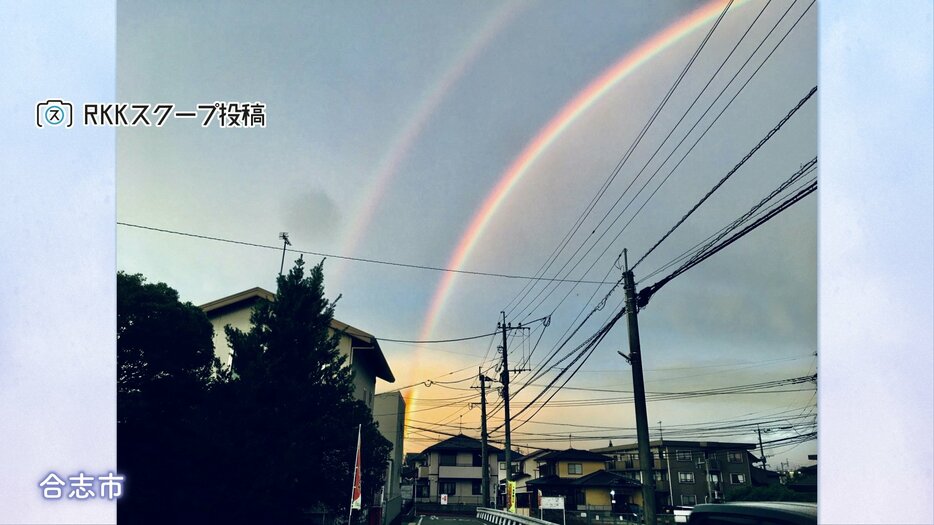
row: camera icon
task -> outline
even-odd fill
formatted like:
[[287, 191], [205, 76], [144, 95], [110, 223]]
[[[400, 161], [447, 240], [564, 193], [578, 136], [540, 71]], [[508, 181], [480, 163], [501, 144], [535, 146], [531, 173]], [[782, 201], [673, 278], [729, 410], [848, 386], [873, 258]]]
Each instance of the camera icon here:
[[57, 99], [49, 99], [44, 102], [37, 103], [36, 108], [36, 123], [39, 128], [47, 126], [57, 127], [63, 125], [70, 128], [73, 124], [72, 103]]

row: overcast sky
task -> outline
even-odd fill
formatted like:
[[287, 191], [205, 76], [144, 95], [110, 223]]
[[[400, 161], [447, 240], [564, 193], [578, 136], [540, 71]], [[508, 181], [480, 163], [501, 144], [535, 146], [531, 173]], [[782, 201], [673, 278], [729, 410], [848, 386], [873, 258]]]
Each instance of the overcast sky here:
[[[266, 103], [267, 127], [247, 130], [204, 129], [192, 122], [176, 121], [159, 128], [117, 131], [117, 221], [267, 245], [279, 245], [278, 233], [287, 230], [295, 249], [437, 267], [449, 267], [473, 219], [513, 163], [576, 96], [645, 43], [710, 4], [703, 2], [667, 2], [639, 5], [615, 2], [467, 3], [331, 3], [279, 2], [233, 9], [224, 2], [119, 2], [117, 26], [117, 100], [131, 102], [173, 102], [181, 109], [218, 100]], [[683, 162], [672, 168], [804, 11], [808, 1], [773, 0], [682, 123], [679, 119], [766, 4], [759, 1], [735, 2], [591, 214], [548, 273], [551, 278], [585, 240], [572, 266], [652, 175], [790, 5], [790, 11], [732, 85], [617, 222], [568, 278], [617, 281], [615, 259], [625, 247], [632, 265], [817, 84], [817, 9], [813, 6]], [[816, 195], [811, 196], [663, 288], [639, 315], [647, 391], [680, 392], [758, 383], [809, 375], [817, 370]], [[526, 276], [538, 271], [623, 157], [713, 25], [720, 8], [695, 28], [684, 32], [597, 97], [543, 147], [486, 222], [459, 269]], [[541, 283], [517, 310], [509, 308], [527, 280], [457, 275], [436, 311], [431, 310], [443, 273], [329, 258], [325, 265], [327, 295], [342, 295], [335, 316], [378, 337], [409, 340], [454, 338], [493, 332], [503, 309], [513, 324], [551, 314], [551, 326], [511, 340], [511, 366], [529, 356], [535, 369], [579, 315], [590, 311], [610, 286], [564, 284], [539, 304]], [[282, 252], [123, 227], [117, 229], [117, 268], [171, 284], [185, 300], [200, 304], [259, 285], [273, 291]], [[634, 271], [641, 288], [666, 274], [641, 279], [741, 215], [817, 154], [818, 92], [714, 195]], [[435, 409], [436, 400], [467, 396], [478, 366], [490, 367], [496, 346], [490, 337], [451, 344], [382, 343], [397, 382], [377, 385], [381, 392], [430, 379], [465, 382], [406, 390], [412, 426], [476, 435], [480, 409], [463, 406]], [[654, 439], [660, 420], [667, 436], [691, 439], [678, 425], [718, 426], [736, 420], [765, 421], [816, 414], [813, 384], [802, 384], [790, 393], [724, 395], [648, 403]], [[628, 351], [626, 324], [618, 324], [567, 386], [631, 390], [630, 370], [616, 350]], [[535, 422], [517, 430], [514, 443], [564, 448], [569, 434], [578, 449], [631, 441], [632, 430], [592, 430]], [[540, 422], [634, 428], [633, 405], [625, 403], [573, 408], [546, 407], [535, 418]], [[621, 287], [565, 347], [577, 346], [619, 308]], [[771, 449], [770, 465], [786, 459], [805, 465], [817, 442]], [[405, 450], [418, 451], [444, 435], [409, 431]], [[614, 394], [566, 389], [554, 401], [600, 398]], [[799, 418], [795, 427], [763, 434], [766, 441], [809, 431]], [[531, 385], [513, 401], [514, 414], [540, 389]], [[754, 431], [714, 439], [757, 442]], [[671, 171], [671, 177], [636, 215], [648, 196]], [[650, 163], [649, 159], [672, 128], [676, 130]], [[597, 223], [622, 196], [607, 222]]]

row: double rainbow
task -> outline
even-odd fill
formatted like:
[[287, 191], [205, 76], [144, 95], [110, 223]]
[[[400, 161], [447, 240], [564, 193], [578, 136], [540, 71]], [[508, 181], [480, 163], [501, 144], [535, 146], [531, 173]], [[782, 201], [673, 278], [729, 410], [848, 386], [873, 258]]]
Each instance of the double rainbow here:
[[[557, 140], [565, 130], [623, 79], [670, 47], [717, 17], [726, 5], [728, 0], [715, 0], [684, 17], [644, 42], [634, 50], [625, 55], [586, 86], [549, 121], [526, 146], [503, 173], [496, 185], [476, 212], [449, 259], [447, 268], [460, 269], [469, 256], [499, 207], [547, 148]], [[430, 303], [419, 339], [429, 340], [456, 280], [457, 274], [449, 272], [443, 275]], [[417, 395], [407, 395], [407, 413], [417, 402]]]

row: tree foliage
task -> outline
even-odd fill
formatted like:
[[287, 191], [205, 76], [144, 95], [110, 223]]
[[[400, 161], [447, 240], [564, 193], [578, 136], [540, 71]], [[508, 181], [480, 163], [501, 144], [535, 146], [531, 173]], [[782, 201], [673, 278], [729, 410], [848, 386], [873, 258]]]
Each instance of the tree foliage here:
[[[203, 360], [205, 338], [210, 345], [211, 326], [199, 309], [178, 302], [176, 293], [165, 285], [145, 285], [141, 276], [117, 276], [122, 295], [118, 341], [121, 398], [137, 397], [146, 401], [126, 406], [127, 423], [119, 426], [118, 439], [123, 449], [132, 451], [134, 474], [127, 474], [127, 494], [120, 504], [128, 512], [118, 512], [132, 522], [147, 521], [289, 523], [301, 521], [306, 510], [323, 508], [337, 515], [347, 515], [359, 424], [362, 428], [362, 451], [364, 502], [367, 506], [383, 483], [391, 444], [380, 435], [367, 405], [354, 398], [353, 374], [339, 348], [340, 334], [330, 328], [335, 304], [324, 297], [322, 263], [306, 272], [301, 258], [287, 275], [279, 276], [275, 301], [261, 301], [253, 308], [250, 330], [225, 329], [233, 352], [233, 370], [210, 373], [213, 359]], [[183, 402], [163, 400], [172, 390], [151, 388], [154, 376], [189, 386]], [[153, 347], [135, 353], [144, 356], [131, 364], [127, 359], [140, 340]], [[139, 287], [157, 286], [164, 298], [152, 301]], [[140, 327], [156, 320], [167, 322], [171, 338], [155, 326]], [[184, 466], [191, 476], [175, 471]], [[161, 503], [151, 497], [158, 489]]]
[[743, 486], [732, 490], [727, 493], [726, 501], [782, 501], [805, 502], [816, 502], [816, 493], [803, 493], [794, 491], [781, 484], [773, 484], [765, 486]]
[[117, 368], [118, 470], [127, 477], [125, 495], [118, 505], [118, 517], [127, 522], [165, 522], [183, 518], [193, 496], [187, 492], [199, 483], [198, 472], [203, 466], [206, 453], [201, 408], [205, 402], [215, 360], [213, 349], [213, 328], [204, 313], [192, 304], [179, 302], [177, 292], [163, 283], [147, 283], [143, 276], [117, 273]]

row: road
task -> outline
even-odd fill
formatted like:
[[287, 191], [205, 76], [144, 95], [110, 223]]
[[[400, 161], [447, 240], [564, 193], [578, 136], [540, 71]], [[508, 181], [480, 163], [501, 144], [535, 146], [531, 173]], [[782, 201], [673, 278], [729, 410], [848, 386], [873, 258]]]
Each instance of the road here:
[[425, 515], [420, 517], [416, 525], [489, 525], [481, 520], [467, 516], [445, 516]]

